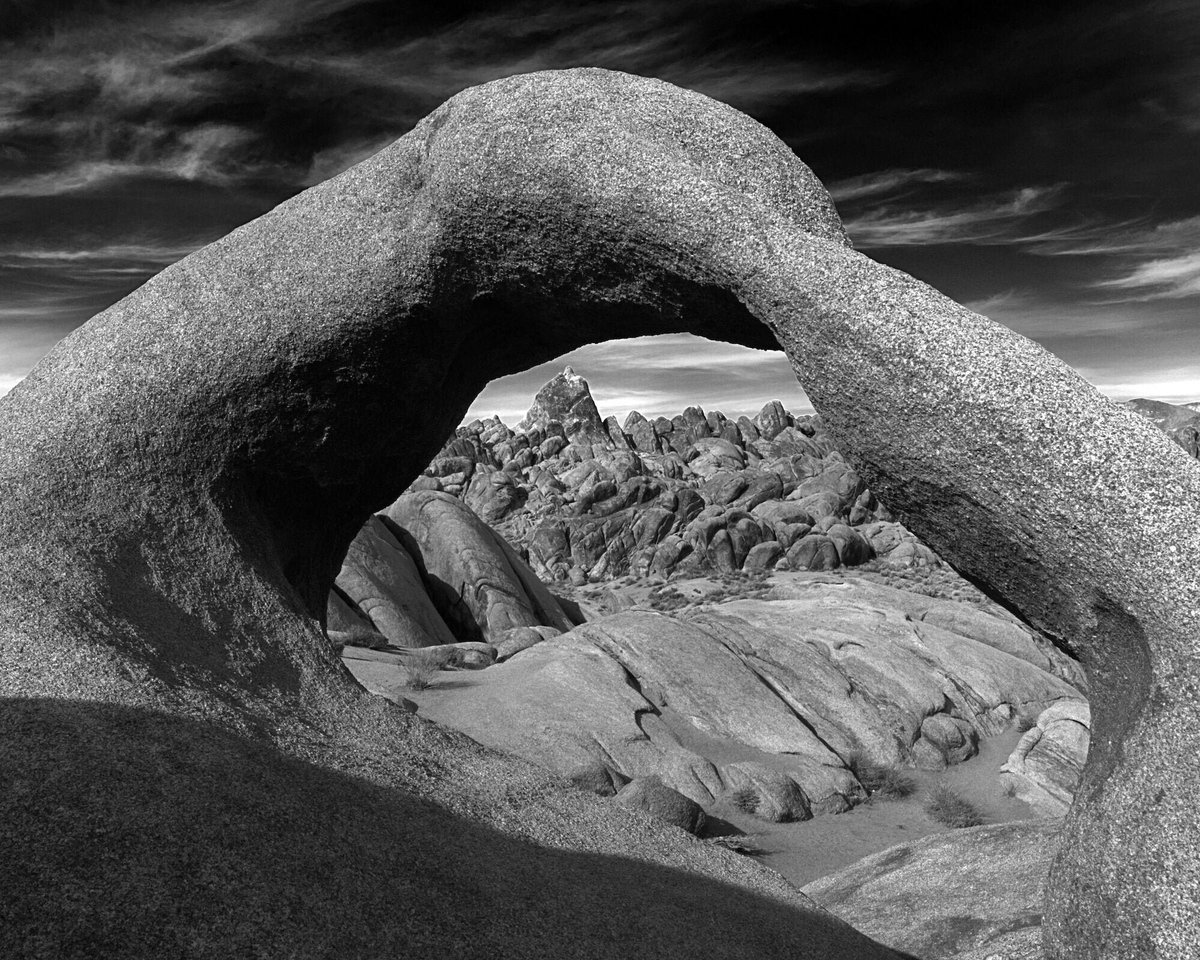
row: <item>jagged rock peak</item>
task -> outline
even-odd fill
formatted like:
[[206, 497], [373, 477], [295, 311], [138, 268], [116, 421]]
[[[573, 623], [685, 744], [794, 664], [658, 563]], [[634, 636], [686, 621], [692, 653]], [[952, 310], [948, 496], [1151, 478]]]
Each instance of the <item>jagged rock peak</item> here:
[[606, 436], [603, 421], [591, 395], [587, 380], [575, 373], [571, 366], [567, 365], [561, 374], [555, 376], [541, 387], [524, 419], [516, 426], [518, 431], [527, 432], [536, 427], [544, 427], [552, 421], [560, 421], [567, 436], [578, 433], [602, 437]]

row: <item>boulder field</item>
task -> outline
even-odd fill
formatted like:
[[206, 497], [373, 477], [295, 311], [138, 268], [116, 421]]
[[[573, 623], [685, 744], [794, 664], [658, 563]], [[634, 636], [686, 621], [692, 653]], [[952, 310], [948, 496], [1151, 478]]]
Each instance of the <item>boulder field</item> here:
[[1149, 423], [1112, 403], [1041, 347], [851, 249], [828, 192], [782, 141], [737, 110], [663, 82], [581, 68], [511, 77], [461, 92], [380, 153], [175, 264], [67, 337], [0, 404], [0, 748], [5, 778], [0, 800], [1, 947], [13, 957], [112, 953], [126, 956], [611, 955], [614, 936], [657, 956], [887, 957], [890, 953], [748, 865], [372, 698], [350, 678], [320, 627], [333, 581], [355, 533], [424, 470], [487, 381], [604, 339], [680, 331], [761, 348], [781, 347], [850, 465], [894, 515], [952, 566], [1084, 663], [1091, 686], [1092, 748], [1047, 886], [1044, 949], [1053, 959], [1183, 957], [1193, 950], [1200, 902], [1200, 662], [1199, 463]]
[[569, 369], [543, 385], [526, 417], [512, 430], [496, 417], [459, 427], [411, 488], [442, 491], [458, 496], [520, 551], [540, 579], [578, 584], [631, 574], [662, 577], [742, 570], [828, 570], [875, 560], [892, 567], [938, 566], [937, 556], [889, 515], [837, 448], [819, 416], [794, 416], [775, 400], [757, 415], [730, 420], [719, 412], [689, 406], [679, 417], [647, 419], [634, 410], [621, 427], [613, 417], [602, 421], [584, 378]]

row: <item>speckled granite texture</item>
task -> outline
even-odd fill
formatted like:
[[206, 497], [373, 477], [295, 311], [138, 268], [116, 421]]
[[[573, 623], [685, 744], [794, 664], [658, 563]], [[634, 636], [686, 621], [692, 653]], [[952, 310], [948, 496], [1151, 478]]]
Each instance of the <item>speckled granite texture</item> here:
[[[884, 953], [782, 891], [766, 874], [672, 835], [552, 785], [406, 715], [364, 721], [362, 695], [335, 660], [314, 623], [345, 548], [369, 512], [385, 505], [427, 463], [485, 382], [596, 340], [679, 330], [760, 347], [782, 344], [805, 388], [874, 491], [943, 557], [1084, 659], [1094, 690], [1093, 752], [1049, 887], [1045, 943], [1052, 958], [1185, 957], [1198, 934], [1200, 583], [1200, 466], [1146, 421], [1116, 407], [1040, 347], [851, 250], [827, 192], [771, 132], [726, 106], [660, 82], [591, 69], [518, 76], [462, 92], [381, 153], [174, 265], [63, 341], [0, 405], [0, 693], [5, 701], [0, 841], [1, 931], [6, 956], [71, 955], [70, 937], [127, 937], [126, 955], [234, 956], [258, 942], [267, 956], [310, 956], [351, 955], [403, 946], [416, 956], [609, 955], [615, 930], [655, 931], [640, 947], [653, 956], [775, 956], [878, 957]], [[515, 864], [514, 835], [597, 861], [596, 895], [574, 896], [568, 872], [514, 870], [512, 884], [476, 882], [478, 863]], [[445, 857], [403, 827], [415, 807], [450, 838], [449, 811], [485, 825], [493, 846], [449, 843]], [[650, 861], [671, 877], [702, 870], [736, 884], [727, 897], [637, 887]], [[603, 880], [616, 854], [641, 858], [627, 885]], [[244, 777], [252, 803], [222, 791]], [[295, 843], [267, 844], [269, 824]], [[72, 843], [94, 856], [54, 857]], [[311, 870], [292, 848], [309, 844]]]

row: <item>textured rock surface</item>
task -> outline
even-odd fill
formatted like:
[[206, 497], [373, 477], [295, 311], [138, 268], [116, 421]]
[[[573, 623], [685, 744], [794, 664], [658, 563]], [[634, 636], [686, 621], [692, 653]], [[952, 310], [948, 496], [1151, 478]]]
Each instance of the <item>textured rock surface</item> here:
[[699, 805], [666, 785], [655, 775], [633, 780], [616, 793], [616, 801], [624, 806], [643, 811], [649, 815], [693, 834], [701, 834], [707, 818]]
[[1038, 960], [1041, 956], [1042, 905], [1046, 874], [1059, 844], [1060, 820], [1019, 822], [958, 830], [890, 848], [803, 888], [819, 903], [887, 945], [922, 958], [981, 958], [997, 956], [1006, 960]]
[[434, 604], [459, 639], [466, 641], [488, 640], [516, 627], [551, 626], [564, 631], [573, 625], [552, 594], [514, 553], [509, 545], [459, 500], [441, 492], [423, 491], [404, 495], [387, 508], [385, 515], [403, 534]]
[[[347, 546], [363, 522], [423, 470], [486, 381], [600, 339], [680, 331], [761, 347], [780, 346], [861, 478], [929, 546], [1081, 658], [1091, 675], [1094, 719], [1091, 755], [1048, 890], [1047, 945], [1052, 957], [1181, 955], [1193, 945], [1200, 891], [1200, 825], [1192, 809], [1200, 790], [1200, 589], [1193, 560], [1200, 548], [1200, 466], [1151, 424], [1111, 403], [1041, 347], [850, 249], [828, 193], [780, 140], [736, 110], [664, 83], [591, 69], [513, 77], [461, 92], [388, 149], [179, 262], [71, 335], [0, 403], [0, 689], [26, 717], [33, 698], [120, 705], [224, 728], [295, 755], [309, 737], [330, 737], [331, 767], [370, 768], [384, 741], [438, 737], [417, 722], [397, 720], [367, 747], [346, 744], [341, 718], [359, 698], [316, 625]], [[618, 914], [652, 953], [680, 930], [649, 895]], [[109, 864], [70, 877], [76, 903], [109, 902]], [[549, 936], [589, 919], [555, 898], [559, 913], [520, 928]], [[578, 829], [566, 815], [560, 846], [594, 850], [610, 828]], [[337, 845], [347, 890], [369, 884], [343, 834]], [[4, 745], [25, 755], [47, 750], [47, 733], [22, 719], [27, 734]], [[705, 947], [715, 955], [714, 930], [765, 932], [763, 919], [705, 927]], [[90, 783], [88, 798], [113, 797], [130, 782], [108, 775]], [[33, 823], [9, 865], [36, 863]], [[657, 856], [679, 864], [697, 856], [662, 839]], [[452, 767], [472, 749], [449, 737], [443, 762]], [[352, 929], [394, 931], [406, 920], [390, 915]], [[778, 920], [764, 950], [792, 954]], [[803, 932], [809, 952], [849, 950]], [[195, 926], [217, 943], [233, 934], [202, 919]], [[422, 903], [460, 902], [459, 893], [428, 891]], [[79, 817], [63, 846], [94, 835]], [[393, 772], [388, 783], [418, 782], [417, 766]], [[179, 849], [207, 848], [208, 838], [189, 832]], [[121, 899], [145, 913], [146, 890]]]
[[1024, 734], [1002, 768], [1006, 780], [1012, 787], [1015, 795], [1048, 816], [1062, 816], [1070, 806], [1076, 792], [1087, 755], [1090, 739], [1090, 709], [1086, 703], [1062, 701], [1048, 708], [1039, 715], [1036, 724]]
[[[740, 788], [753, 789], [761, 818], [783, 822], [843, 811], [867, 796], [847, 767], [857, 753], [885, 766], [942, 768], [970, 757], [979, 738], [999, 733], [1017, 713], [1037, 713], [1050, 704], [1080, 703], [1082, 695], [1053, 674], [974, 639], [909, 620], [892, 598], [902, 591], [862, 587], [850, 594], [839, 584], [813, 583], [789, 601], [741, 600], [694, 609], [677, 618], [638, 608], [596, 620], [512, 654], [503, 664], [422, 697], [422, 714], [485, 744], [521, 756], [605, 795], [633, 778], [652, 776], [712, 812], [714, 804]], [[370, 690], [395, 698], [405, 693], [399, 678], [386, 667], [355, 660], [353, 672]], [[915, 609], [930, 598], [909, 596]]]
[[421, 647], [455, 642], [455, 637], [429, 598], [420, 574], [412, 557], [383, 519], [374, 515], [357, 534], [348, 551], [336, 581], [339, 592], [331, 593], [331, 598], [342, 597], [350, 601], [392, 645], [404, 647]]
[[595, 440], [610, 441], [607, 430], [593, 400], [586, 380], [578, 375], [568, 365], [563, 372], [550, 380], [539, 390], [527, 415], [518, 425], [518, 429], [527, 432], [537, 428], [546, 434], [547, 428], [556, 423], [567, 438], [574, 439], [576, 434], [583, 434], [582, 439], [587, 442]]
[[[512, 430], [496, 417], [459, 427], [409, 490], [437, 489], [460, 497], [519, 550], [545, 581], [600, 581], [626, 575], [784, 568], [825, 569], [862, 564], [878, 557], [883, 567], [938, 567], [938, 557], [891, 517], [835, 447], [819, 416], [794, 417], [776, 400], [740, 428], [719, 412], [690, 407], [677, 417], [650, 422], [633, 410], [623, 429], [614, 418], [602, 422], [585, 380], [569, 369], [542, 386], [526, 418]], [[805, 540], [816, 524], [817, 536]]]

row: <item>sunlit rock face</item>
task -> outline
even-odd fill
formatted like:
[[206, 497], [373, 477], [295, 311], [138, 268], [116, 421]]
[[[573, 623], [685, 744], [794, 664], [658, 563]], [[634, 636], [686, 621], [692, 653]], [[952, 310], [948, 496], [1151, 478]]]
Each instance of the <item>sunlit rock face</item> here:
[[[7, 698], [6, 761], [33, 770], [84, 730], [94, 759], [116, 750], [124, 761], [88, 767], [87, 790], [6, 793], [0, 816], [22, 828], [3, 861], [22, 870], [15, 915], [43, 930], [50, 891], [73, 890], [64, 930], [103, 926], [128, 955], [241, 953], [258, 904], [220, 891], [276, 885], [302, 906], [272, 929], [273, 942], [304, 943], [313, 924], [355, 956], [397, 946], [434, 955], [443, 945], [511, 935], [531, 954], [588, 953], [579, 943], [607, 944], [595, 904], [606, 897], [654, 955], [750, 955], [885, 956], [883, 950], [783, 894], [764, 875], [546, 786], [505, 793], [503, 769], [475, 746], [410, 719], [370, 714], [316, 624], [347, 546], [370, 513], [386, 505], [426, 466], [486, 382], [602, 339], [683, 331], [757, 347], [782, 346], [815, 406], [870, 489], [941, 556], [1080, 657], [1091, 675], [1094, 718], [1090, 759], [1048, 887], [1047, 952], [1056, 958], [1186, 956], [1197, 928], [1200, 772], [1199, 464], [1150, 424], [1111, 404], [1045, 350], [849, 248], [832, 202], [811, 171], [765, 128], [729, 107], [658, 81], [587, 69], [512, 77], [458, 94], [389, 148], [176, 264], [70, 336], [0, 403], [0, 689]], [[596, 877], [596, 896], [561, 896], [582, 882], [562, 875], [537, 923], [498, 923], [495, 910], [407, 915], [377, 893], [399, 870], [358, 855], [360, 849], [412, 849], [378, 825], [417, 821], [372, 790], [429, 798], [492, 825], [442, 871], [420, 867], [422, 904], [474, 902], [462, 890], [503, 891], [504, 903], [544, 903], [535, 888], [562, 863], [520, 867], [526, 846], [487, 842], [508, 831], [574, 850], [628, 854], [683, 870], [714, 870], [764, 893], [752, 902], [714, 894], [679, 908], [658, 866], [621, 885]], [[94, 825], [135, 796], [166, 818], [173, 799], [158, 789], [163, 774], [214, 790], [251, 770], [283, 771], [295, 756], [317, 769], [276, 777], [253, 805], [197, 804], [198, 815], [154, 820], [173, 854], [155, 874], [142, 869], [134, 830], [104, 858], [63, 861], [46, 873], [38, 828], [68, 849], [95, 843]], [[327, 810], [379, 809], [377, 818], [310, 821], [306, 849], [323, 852], [319, 870], [277, 872], [275, 848], [254, 846], [247, 873], [227, 873], [213, 837], [264, 836], [246, 817], [291, 824], [317, 787]], [[179, 910], [150, 890], [192, 890], [197, 855], [217, 857], [203, 876], [235, 876]], [[321, 899], [329, 889], [370, 893], [341, 941]], [[208, 738], [194, 764], [174, 741], [192, 742], [195, 720], [241, 739]], [[160, 762], [129, 745], [166, 717]], [[90, 711], [84, 723], [30, 705], [32, 698]], [[489, 886], [473, 855], [509, 863]], [[206, 808], [232, 817], [220, 835], [203, 829]], [[663, 917], [712, 916], [703, 933]], [[65, 806], [92, 804], [83, 816], [58, 815]], [[515, 806], [515, 795], [552, 798]]]

